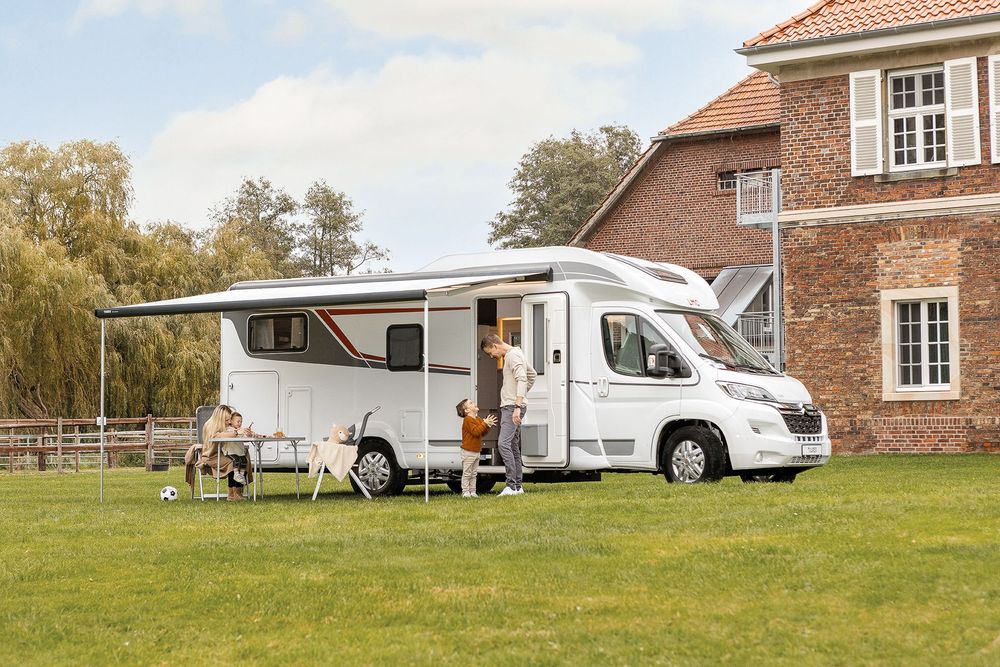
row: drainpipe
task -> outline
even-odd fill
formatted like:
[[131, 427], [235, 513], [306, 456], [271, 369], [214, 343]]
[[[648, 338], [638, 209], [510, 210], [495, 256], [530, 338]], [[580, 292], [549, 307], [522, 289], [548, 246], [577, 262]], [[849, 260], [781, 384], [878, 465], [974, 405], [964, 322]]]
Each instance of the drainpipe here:
[[771, 169], [772, 189], [772, 209], [774, 213], [772, 225], [772, 252], [773, 274], [772, 280], [773, 298], [773, 330], [776, 365], [779, 370], [784, 371], [783, 311], [783, 298], [780, 226], [778, 219], [781, 201], [780, 182], [780, 169]]

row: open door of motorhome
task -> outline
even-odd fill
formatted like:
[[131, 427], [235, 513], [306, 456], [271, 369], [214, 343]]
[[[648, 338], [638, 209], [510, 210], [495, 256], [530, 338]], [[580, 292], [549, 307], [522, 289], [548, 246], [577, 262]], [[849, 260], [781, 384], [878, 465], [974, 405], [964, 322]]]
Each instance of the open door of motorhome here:
[[568, 358], [569, 324], [568, 297], [564, 292], [528, 295], [522, 299], [521, 346], [528, 361], [537, 372], [535, 384], [527, 396], [528, 408], [521, 432], [522, 455], [525, 466], [534, 468], [567, 466], [569, 462], [569, 425]]

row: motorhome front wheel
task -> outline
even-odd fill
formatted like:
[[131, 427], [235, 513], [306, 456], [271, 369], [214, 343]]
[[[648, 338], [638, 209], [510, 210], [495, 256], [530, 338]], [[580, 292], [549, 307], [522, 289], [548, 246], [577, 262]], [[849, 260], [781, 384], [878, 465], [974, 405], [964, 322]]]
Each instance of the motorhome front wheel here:
[[701, 426], [686, 426], [679, 429], [669, 437], [663, 451], [662, 469], [668, 482], [693, 483], [718, 481], [723, 477], [725, 469], [725, 452], [721, 440], [710, 430]]
[[764, 474], [741, 473], [740, 477], [744, 483], [793, 483], [799, 471], [790, 469], [786, 469], [774, 473]]

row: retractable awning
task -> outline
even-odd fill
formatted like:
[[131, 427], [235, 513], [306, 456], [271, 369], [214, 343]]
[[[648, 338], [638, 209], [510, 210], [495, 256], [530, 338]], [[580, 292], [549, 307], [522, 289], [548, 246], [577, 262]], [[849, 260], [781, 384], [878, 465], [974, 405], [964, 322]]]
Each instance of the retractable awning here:
[[262, 281], [258, 283], [241, 283], [226, 291], [153, 302], [94, 310], [99, 319], [160, 315], [206, 313], [240, 310], [270, 309], [384, 302], [421, 301], [430, 295], [512, 282], [551, 280], [552, 270], [547, 264], [508, 270], [475, 270], [433, 273], [423, 276], [419, 273], [279, 281]]

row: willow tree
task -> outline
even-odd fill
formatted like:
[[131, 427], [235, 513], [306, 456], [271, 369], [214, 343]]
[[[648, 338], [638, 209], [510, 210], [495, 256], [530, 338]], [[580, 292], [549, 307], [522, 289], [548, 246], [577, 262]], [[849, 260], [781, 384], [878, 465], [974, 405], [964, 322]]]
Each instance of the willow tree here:
[[99, 337], [93, 314], [94, 309], [108, 305], [110, 298], [101, 281], [80, 264], [70, 260], [64, 247], [53, 239], [35, 242], [6, 215], [0, 222], [0, 320], [5, 324], [0, 330], [0, 370], [7, 376], [0, 381], [0, 409], [5, 414], [39, 418], [62, 414], [69, 416], [96, 414], [98, 376], [95, 370]]
[[96, 245], [122, 230], [126, 224], [128, 208], [132, 200], [131, 167], [127, 158], [116, 144], [82, 140], [63, 144], [55, 150], [36, 142], [20, 142], [11, 144], [0, 150], [0, 178], [4, 184], [4, 195], [13, 215], [28, 236], [38, 242], [54, 240], [63, 246], [70, 257], [77, 258], [89, 252]]

